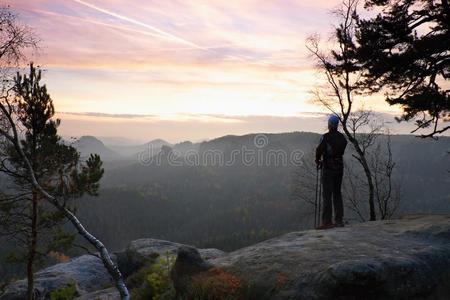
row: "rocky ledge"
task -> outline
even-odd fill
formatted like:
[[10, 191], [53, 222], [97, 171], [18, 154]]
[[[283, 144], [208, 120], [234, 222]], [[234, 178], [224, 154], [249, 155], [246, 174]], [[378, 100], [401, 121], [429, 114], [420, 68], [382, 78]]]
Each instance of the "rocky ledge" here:
[[[130, 278], [144, 265], [166, 255], [177, 255], [171, 274], [176, 297], [184, 299], [449, 299], [450, 291], [450, 215], [414, 215], [395, 220], [370, 222], [323, 231], [313, 230], [294, 232], [248, 247], [229, 253], [214, 249], [197, 249], [193, 247], [161, 240], [143, 239], [132, 242], [125, 251], [116, 254], [116, 260], [123, 273]], [[100, 261], [95, 257], [85, 255], [37, 272], [36, 286], [43, 295], [73, 283], [81, 299], [118, 299], [118, 295]], [[0, 300], [22, 299], [25, 291], [25, 281], [19, 281], [9, 285]]]
[[[177, 293], [185, 298], [225, 299], [450, 299], [450, 215], [418, 215], [405, 217], [397, 220], [371, 222], [323, 231], [314, 230], [294, 232], [247, 247], [206, 262], [199, 260], [199, 256], [194, 248], [181, 248], [172, 275]], [[184, 270], [199, 270], [193, 273]]]
[[[112, 300], [119, 299], [119, 293], [112, 287], [113, 283], [109, 275], [103, 265], [100, 259], [92, 255], [84, 255], [79, 257], [74, 258], [67, 262], [58, 264], [44, 269], [36, 273], [35, 282], [35, 288], [37, 293], [42, 299], [46, 299], [52, 291], [70, 286], [74, 286], [79, 299], [87, 300], [94, 299], [105, 299]], [[172, 255], [176, 255], [179, 248], [188, 246], [181, 244], [162, 240], [152, 239], [140, 239], [130, 243], [128, 247], [122, 252], [115, 253], [113, 257], [124, 275], [128, 276], [132, 274], [148, 263], [154, 261], [161, 256]], [[20, 280], [13, 283], [7, 287], [4, 293], [0, 296], [0, 300], [19, 300], [26, 299], [26, 280]], [[201, 254], [202, 260], [207, 260], [225, 255], [225, 252], [217, 249], [198, 249], [197, 251]]]

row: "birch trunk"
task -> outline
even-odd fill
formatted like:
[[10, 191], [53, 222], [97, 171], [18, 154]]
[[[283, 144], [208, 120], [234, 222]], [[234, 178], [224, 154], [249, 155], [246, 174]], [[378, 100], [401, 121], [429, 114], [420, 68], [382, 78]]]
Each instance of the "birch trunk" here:
[[84, 228], [84, 227], [77, 217], [69, 210], [65, 207], [60, 204], [55, 198], [42, 188], [36, 180], [33, 170], [30, 165], [24, 154], [21, 154], [25, 161], [28, 167], [32, 181], [33, 186], [54, 206], [61, 211], [77, 230], [80, 235], [82, 236], [98, 251], [103, 264], [113, 279], [115, 283], [115, 285], [119, 292], [122, 300], [129, 300], [130, 296], [122, 275], [120, 271], [116, 265], [112, 260], [110, 255], [107, 249], [102, 242]]
[[112, 277], [114, 281], [115, 285], [119, 291], [122, 300], [128, 300], [130, 296], [122, 275], [116, 264], [112, 260], [110, 255], [107, 249], [101, 241], [87, 231], [75, 215], [71, 211], [66, 208], [61, 206], [57, 201], [51, 201], [50, 202], [61, 211], [63, 212], [65, 216], [73, 225], [77, 229], [78, 233], [86, 239], [90, 244], [96, 248], [104, 265], [108, 272]]

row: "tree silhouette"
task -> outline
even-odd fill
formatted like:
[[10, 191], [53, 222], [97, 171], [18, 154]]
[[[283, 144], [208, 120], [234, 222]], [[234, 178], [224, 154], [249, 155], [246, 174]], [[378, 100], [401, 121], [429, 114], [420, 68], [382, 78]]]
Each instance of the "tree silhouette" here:
[[356, 36], [359, 46], [358, 53], [361, 64], [366, 71], [364, 75], [364, 86], [370, 93], [384, 91], [387, 95], [386, 101], [392, 105], [400, 105], [403, 109], [403, 115], [398, 120], [415, 120], [417, 127], [413, 132], [428, 128], [428, 133], [421, 134], [422, 137], [433, 137], [450, 129], [449, 125], [442, 124], [449, 121], [450, 114], [450, 91], [449, 87], [450, 71], [450, 8], [448, 0], [435, 1], [429, 0], [367, 0], [364, 5], [368, 8], [381, 8], [381, 12], [371, 19], [358, 19]]

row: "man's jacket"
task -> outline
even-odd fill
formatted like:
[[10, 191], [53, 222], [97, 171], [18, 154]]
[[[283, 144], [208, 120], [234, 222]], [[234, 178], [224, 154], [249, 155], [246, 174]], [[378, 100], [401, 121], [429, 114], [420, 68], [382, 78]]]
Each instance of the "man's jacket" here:
[[316, 162], [321, 160], [321, 157], [323, 157], [323, 168], [328, 170], [339, 171], [343, 171], [343, 156], [345, 149], [347, 145], [347, 141], [344, 135], [336, 130], [330, 130], [329, 132], [324, 134], [321, 138], [320, 143], [316, 150]]

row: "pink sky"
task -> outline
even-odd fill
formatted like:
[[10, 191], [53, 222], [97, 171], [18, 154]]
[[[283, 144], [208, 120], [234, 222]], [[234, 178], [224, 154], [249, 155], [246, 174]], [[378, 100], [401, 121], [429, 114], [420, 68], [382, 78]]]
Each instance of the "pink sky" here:
[[[45, 79], [57, 110], [64, 121], [60, 132], [65, 135], [125, 136], [139, 141], [160, 137], [174, 141], [217, 137], [224, 134], [243, 134], [248, 132], [313, 131], [321, 131], [310, 116], [324, 111], [312, 103], [310, 93], [320, 82], [305, 48], [305, 40], [310, 34], [319, 33], [326, 38], [330, 35], [334, 21], [330, 11], [340, 3], [333, 0], [300, 1], [290, 0], [279, 1], [229, 0], [202, 1], [96, 0], [12, 0], [6, 1], [25, 23], [32, 27], [42, 40], [40, 52], [32, 59], [46, 70]], [[396, 112], [381, 99], [372, 99], [368, 106], [379, 112]]]

